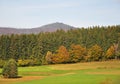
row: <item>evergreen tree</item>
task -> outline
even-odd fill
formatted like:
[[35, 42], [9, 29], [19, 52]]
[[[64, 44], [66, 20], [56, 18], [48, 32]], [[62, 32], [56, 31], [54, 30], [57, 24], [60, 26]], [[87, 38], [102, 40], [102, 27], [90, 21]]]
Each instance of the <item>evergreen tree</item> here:
[[14, 78], [18, 77], [18, 73], [17, 64], [15, 60], [14, 59], [10, 59], [4, 66], [3, 69], [2, 74], [4, 78]]

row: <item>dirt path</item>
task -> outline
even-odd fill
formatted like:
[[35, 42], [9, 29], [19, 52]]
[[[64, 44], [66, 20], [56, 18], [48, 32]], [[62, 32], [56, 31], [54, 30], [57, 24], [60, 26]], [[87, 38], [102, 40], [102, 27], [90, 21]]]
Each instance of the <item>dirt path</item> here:
[[16, 82], [20, 82], [33, 80], [38, 80], [44, 78], [43, 76], [25, 76], [20, 78], [16, 78], [10, 79], [0, 78], [0, 84], [10, 84]]

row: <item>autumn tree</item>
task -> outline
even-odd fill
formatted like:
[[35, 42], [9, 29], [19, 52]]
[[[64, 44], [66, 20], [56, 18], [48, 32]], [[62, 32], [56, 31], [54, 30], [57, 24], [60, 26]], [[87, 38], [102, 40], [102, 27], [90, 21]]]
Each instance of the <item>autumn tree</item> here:
[[58, 49], [56, 54], [54, 54], [53, 61], [53, 63], [65, 63], [69, 62], [69, 58], [70, 58], [69, 54], [66, 48], [67, 47], [61, 46], [60, 45], [59, 49]]
[[86, 48], [83, 47], [79, 45], [76, 45], [72, 44], [71, 47], [70, 54], [71, 62], [78, 62], [82, 60], [83, 60], [87, 53]]
[[46, 62], [49, 64], [53, 63], [52, 62], [53, 55], [52, 52], [48, 51], [45, 57]]
[[106, 57], [109, 59], [115, 59], [119, 58], [119, 55], [118, 44], [116, 44], [114, 43], [111, 47], [110, 45], [110, 49], [109, 47], [106, 53]]
[[110, 46], [110, 48], [108, 49], [106, 53], [106, 57], [109, 59], [113, 59], [115, 55], [115, 51], [114, 46]]
[[88, 60], [91, 61], [97, 61], [102, 60], [104, 52], [103, 52], [102, 48], [98, 45], [97, 44], [93, 46], [88, 50]]

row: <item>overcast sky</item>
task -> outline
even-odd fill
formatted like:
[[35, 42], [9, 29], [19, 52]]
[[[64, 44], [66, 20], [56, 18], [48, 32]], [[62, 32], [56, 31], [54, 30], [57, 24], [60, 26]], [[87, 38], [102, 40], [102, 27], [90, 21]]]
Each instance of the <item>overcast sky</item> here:
[[49, 23], [60, 22], [71, 25], [77, 27], [86, 27], [96, 25], [113, 25], [120, 24], [120, 0], [0, 0], [0, 26], [3, 27], [10, 27], [25, 28], [29, 28], [38, 27]]

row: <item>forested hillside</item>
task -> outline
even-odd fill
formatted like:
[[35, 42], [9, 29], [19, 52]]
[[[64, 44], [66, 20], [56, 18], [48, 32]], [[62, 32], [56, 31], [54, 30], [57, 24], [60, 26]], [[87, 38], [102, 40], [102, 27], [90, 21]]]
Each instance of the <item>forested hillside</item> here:
[[36, 34], [24, 34], [16, 35], [18, 34], [5, 35], [1, 35], [0, 38], [0, 63], [1, 68], [4, 63], [4, 61], [10, 59], [10, 58], [14, 58], [18, 63], [19, 66], [38, 65], [46, 64], [63, 63], [83, 62], [84, 61], [99, 61], [113, 59], [119, 59], [120, 57], [120, 27], [119, 25], [117, 26], [113, 26], [101, 27], [97, 26], [88, 28], [82, 28], [67, 30], [69, 31], [58, 30], [55, 32], [48, 32]]

